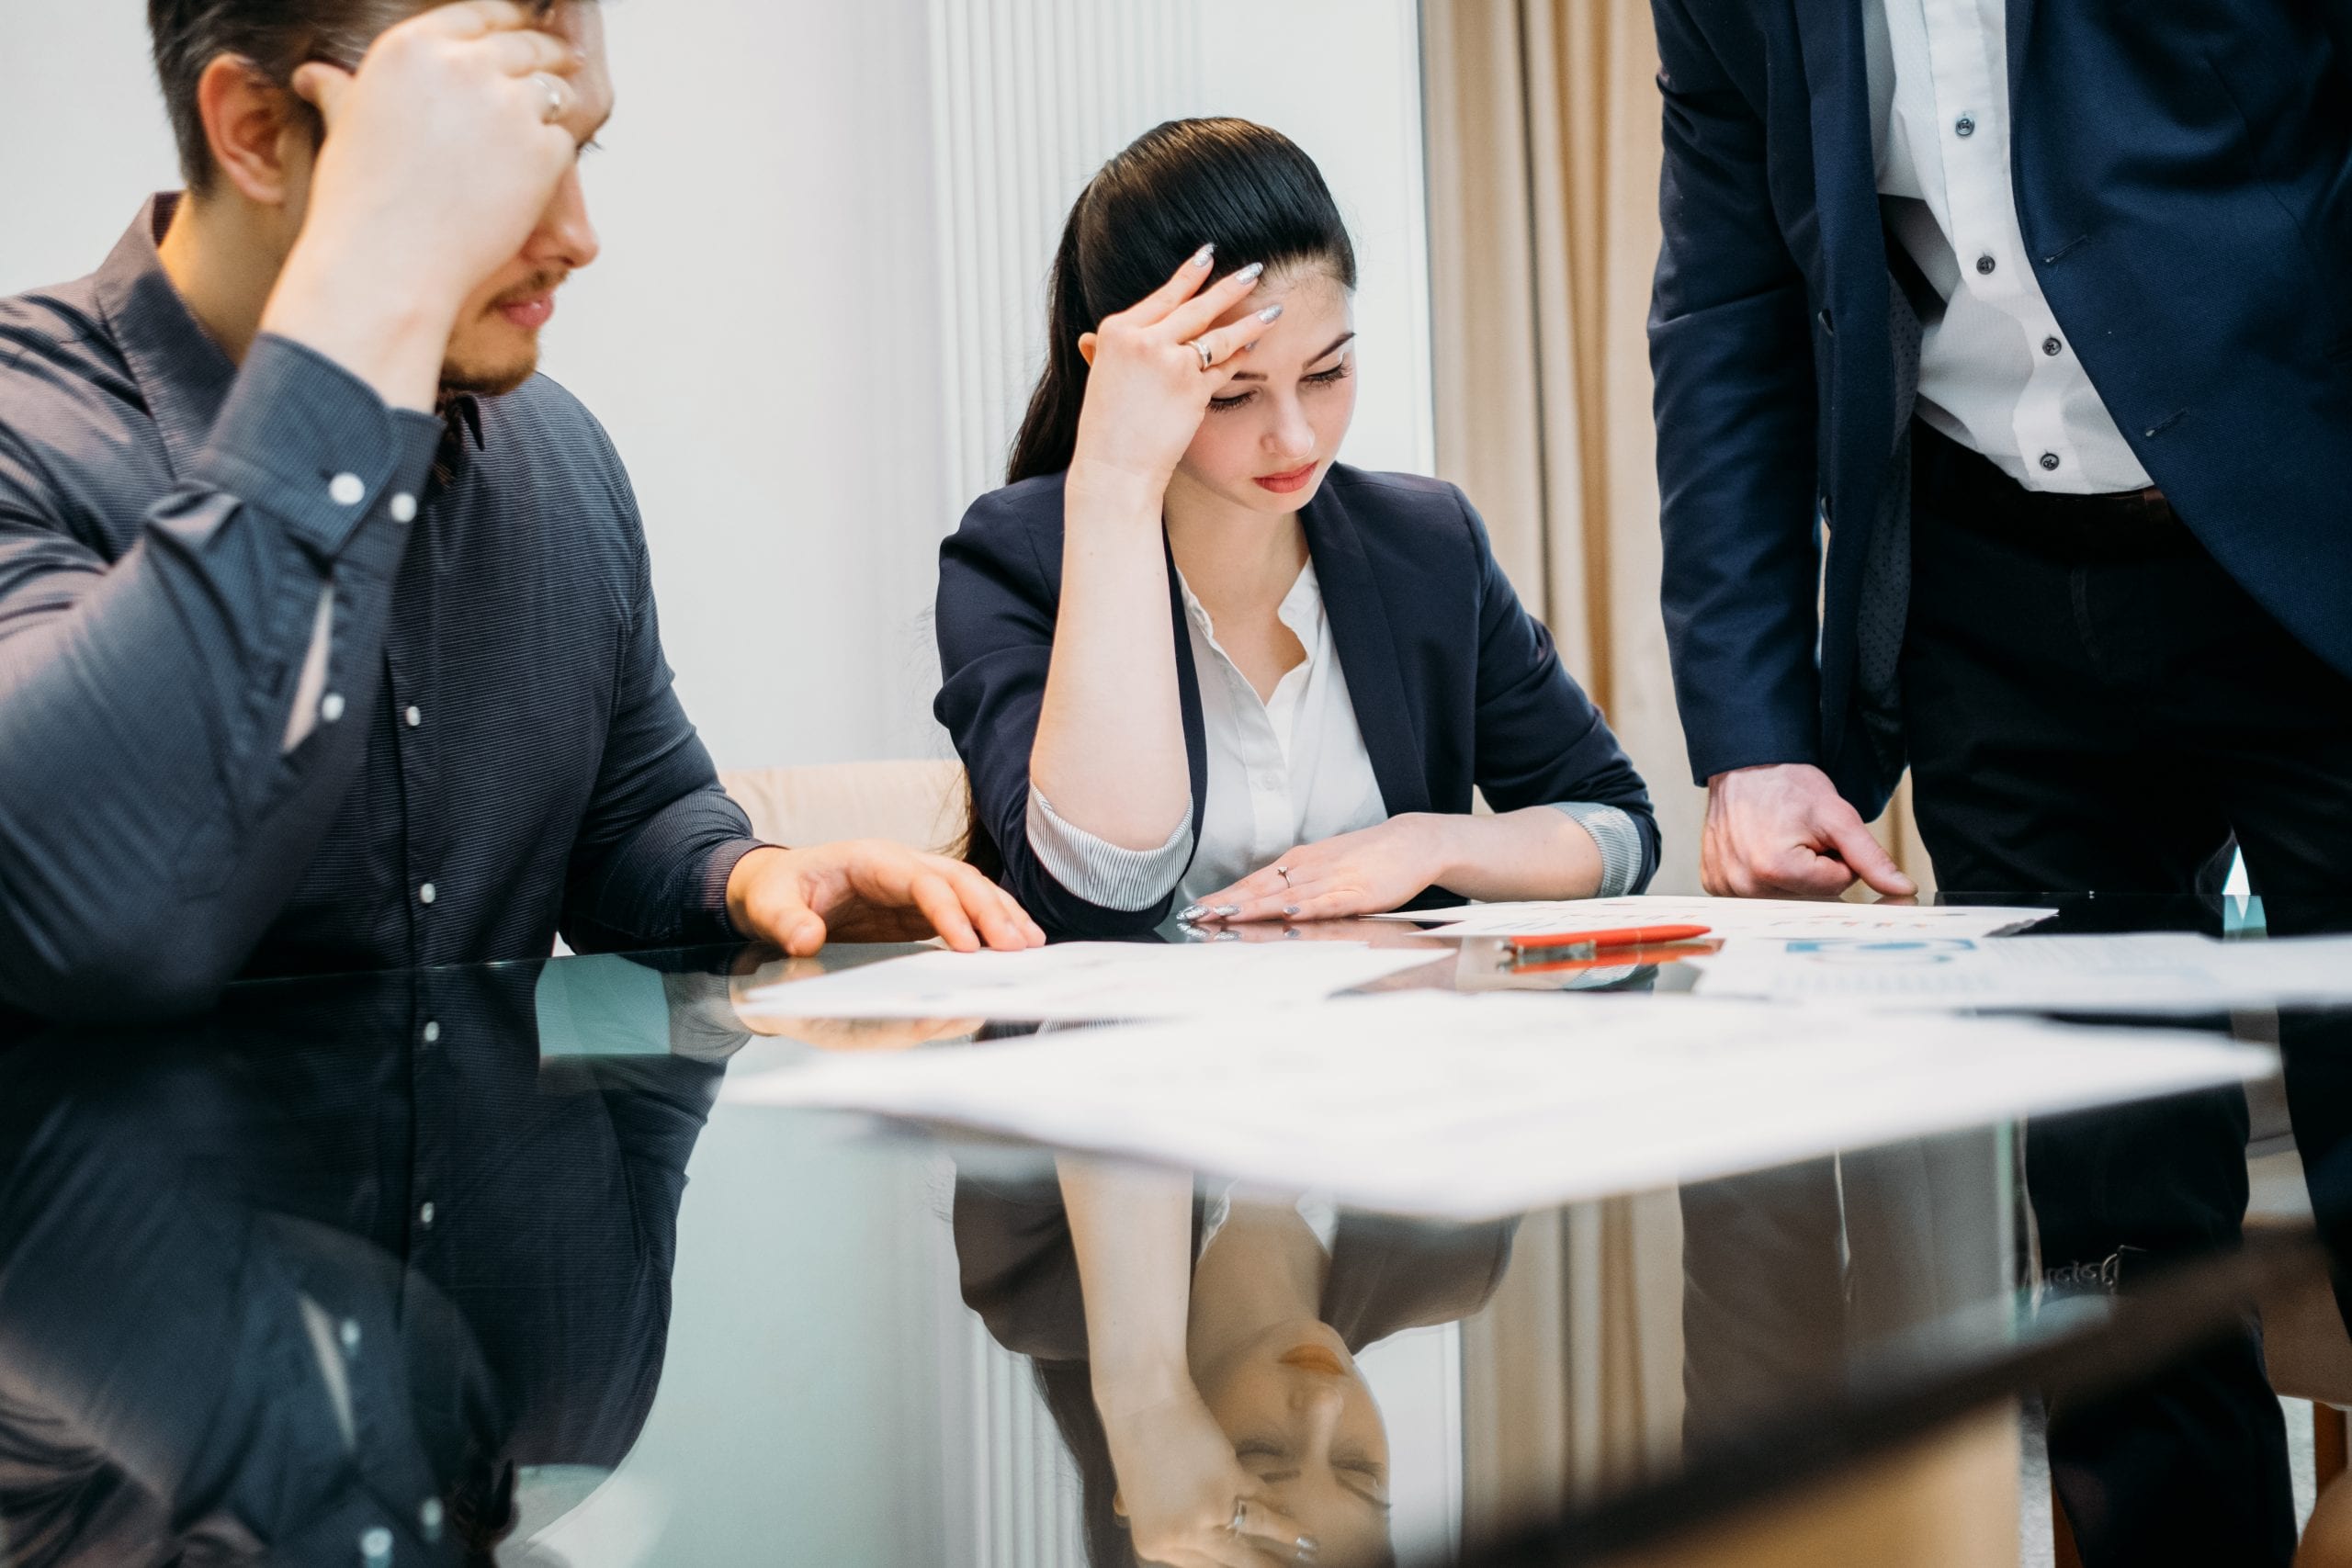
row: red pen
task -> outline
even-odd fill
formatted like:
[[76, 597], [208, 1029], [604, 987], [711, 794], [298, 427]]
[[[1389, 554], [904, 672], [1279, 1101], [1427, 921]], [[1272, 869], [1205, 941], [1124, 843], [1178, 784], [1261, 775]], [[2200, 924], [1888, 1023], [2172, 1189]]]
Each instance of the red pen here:
[[1593, 957], [1602, 950], [1687, 942], [1709, 935], [1711, 928], [1701, 925], [1663, 925], [1521, 936], [1507, 939], [1514, 963]]

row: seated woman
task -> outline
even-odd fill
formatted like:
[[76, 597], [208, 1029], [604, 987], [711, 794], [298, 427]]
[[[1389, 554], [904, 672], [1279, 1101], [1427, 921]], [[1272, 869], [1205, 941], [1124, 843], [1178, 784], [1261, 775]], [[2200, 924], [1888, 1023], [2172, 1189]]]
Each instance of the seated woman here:
[[[1194, 920], [1317, 919], [1391, 910], [1426, 900], [1580, 897], [1639, 890], [1657, 865], [1657, 832], [1642, 780], [1500, 571], [1479, 518], [1457, 489], [1426, 478], [1362, 471], [1335, 462], [1355, 408], [1351, 240], [1317, 169], [1286, 137], [1238, 119], [1190, 119], [1150, 130], [1098, 172], [1072, 209], [1053, 270], [1047, 363], [1012, 454], [1008, 486], [979, 499], [944, 547], [935, 619], [945, 682], [935, 705], [971, 775], [971, 854], [1057, 935], [1118, 936], [1150, 931], [1174, 908]], [[1474, 785], [1498, 814], [1471, 816]]]

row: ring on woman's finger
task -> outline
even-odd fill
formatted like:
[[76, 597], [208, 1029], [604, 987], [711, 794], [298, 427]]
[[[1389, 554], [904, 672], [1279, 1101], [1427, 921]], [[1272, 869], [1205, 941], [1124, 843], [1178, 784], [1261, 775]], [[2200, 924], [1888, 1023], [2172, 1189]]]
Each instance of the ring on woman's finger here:
[[1278, 865], [1273, 868], [1276, 874], [1281, 877], [1286, 887], [1291, 885], [1291, 876], [1287, 866]]
[[568, 93], [563, 84], [556, 77], [547, 73], [534, 73], [533, 80], [540, 85], [546, 96], [546, 102], [542, 113], [543, 121], [550, 124], [560, 119], [564, 113], [568, 103]]
[[1242, 1497], [1237, 1497], [1232, 1517], [1225, 1527], [1227, 1533], [1238, 1536], [1243, 1533], [1247, 1518], [1248, 1500]]
[[1214, 368], [1215, 361], [1215, 353], [1204, 339], [1194, 339], [1187, 345], [1193, 349], [1199, 356], [1201, 368], [1204, 373]]

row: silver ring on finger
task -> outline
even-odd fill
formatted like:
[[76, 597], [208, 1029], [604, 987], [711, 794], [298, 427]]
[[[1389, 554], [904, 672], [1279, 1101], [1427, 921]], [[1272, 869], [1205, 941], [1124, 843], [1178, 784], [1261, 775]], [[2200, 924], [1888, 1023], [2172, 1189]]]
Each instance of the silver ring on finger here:
[[1291, 875], [1287, 866], [1278, 865], [1273, 868], [1277, 875], [1281, 877], [1286, 887], [1292, 886]]
[[1232, 1517], [1224, 1528], [1227, 1533], [1238, 1537], [1244, 1532], [1247, 1517], [1248, 1502], [1246, 1498], [1237, 1497]]
[[542, 72], [534, 73], [533, 80], [539, 84], [546, 96], [546, 103], [542, 112], [543, 122], [551, 124], [562, 118], [568, 104], [568, 96], [562, 83], [551, 74]]
[[1201, 368], [1204, 372], [1210, 371], [1215, 367], [1215, 353], [1204, 339], [1194, 339], [1187, 345], [1192, 347], [1199, 356]]

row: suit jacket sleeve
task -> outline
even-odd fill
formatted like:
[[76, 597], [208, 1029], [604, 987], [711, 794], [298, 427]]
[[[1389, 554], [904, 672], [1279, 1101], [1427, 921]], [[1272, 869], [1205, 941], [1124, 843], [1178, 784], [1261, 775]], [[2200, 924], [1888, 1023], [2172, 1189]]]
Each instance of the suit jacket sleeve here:
[[1495, 556], [1483, 521], [1458, 491], [1456, 499], [1474, 549], [1478, 585], [1479, 644], [1476, 675], [1476, 782], [1496, 811], [1585, 801], [1612, 807], [1627, 814], [1641, 838], [1641, 863], [1631, 890], [1645, 888], [1659, 862], [1659, 830], [1644, 782], [1593, 703], [1567, 672], [1545, 627], [1526, 612]]
[[1044, 500], [1040, 493], [985, 496], [970, 509], [961, 528], [943, 544], [935, 620], [944, 678], [934, 714], [949, 732], [969, 774], [974, 828], [990, 840], [1001, 862], [997, 879], [1046, 929], [1058, 936], [1113, 938], [1148, 933], [1169, 918], [1174, 888], [1143, 908], [1125, 911], [1089, 901], [1067, 886], [1044, 866], [1029, 840], [1030, 761], [1050, 665], [1057, 595], [1030, 536], [1034, 521], [1014, 510]]
[[1664, 96], [1663, 237], [1650, 321], [1663, 540], [1662, 603], [1679, 701], [1696, 780], [1741, 766], [1818, 761], [1817, 610], [1820, 547], [1815, 525], [1816, 392], [1805, 285], [1779, 226], [1767, 177], [1765, 130], [1758, 110], [1725, 73], [1683, 0], [1655, 0]]

